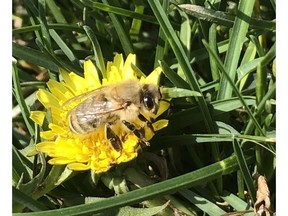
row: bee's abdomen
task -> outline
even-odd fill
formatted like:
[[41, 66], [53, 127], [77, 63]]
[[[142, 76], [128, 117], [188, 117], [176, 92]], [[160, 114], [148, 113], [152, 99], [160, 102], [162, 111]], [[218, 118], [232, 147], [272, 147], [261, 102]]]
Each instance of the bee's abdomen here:
[[84, 115], [70, 115], [69, 118], [69, 125], [70, 129], [73, 133], [80, 134], [88, 134], [93, 132], [98, 128], [100, 127], [101, 123], [96, 117], [94, 118], [90, 118], [88, 121], [86, 116]]

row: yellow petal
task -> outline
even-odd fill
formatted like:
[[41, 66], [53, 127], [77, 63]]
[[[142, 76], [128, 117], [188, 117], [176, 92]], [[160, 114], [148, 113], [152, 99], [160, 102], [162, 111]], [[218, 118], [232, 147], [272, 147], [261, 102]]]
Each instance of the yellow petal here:
[[140, 82], [145, 83], [149, 83], [147, 84], [151, 83], [152, 84], [159, 85], [159, 83], [160, 75], [162, 71], [161, 67], [158, 67], [154, 69], [145, 79], [141, 79]]
[[121, 54], [116, 54], [113, 60], [113, 65], [116, 67], [121, 71], [122, 71], [124, 66], [124, 62], [123, 55]]
[[163, 128], [168, 126], [169, 121], [166, 119], [162, 119], [157, 121], [152, 124], [155, 131], [157, 131]]
[[54, 80], [52, 80], [50, 79], [47, 83], [47, 85], [50, 91], [58, 100], [63, 102], [74, 96], [73, 95], [71, 91], [68, 89], [62, 84]]
[[134, 79], [136, 78], [134, 70], [132, 68], [132, 64], [135, 65], [136, 63], [136, 55], [134, 54], [129, 54], [125, 62], [124, 67], [122, 71], [122, 79], [125, 80], [130, 79]]
[[76, 95], [77, 89], [73, 81], [69, 75], [70, 74], [66, 71], [62, 69], [60, 69], [60, 74], [62, 78], [67, 86], [66, 87], [70, 89], [73, 93], [75, 95]]
[[167, 101], [161, 100], [159, 104], [159, 108], [156, 115], [156, 118], [162, 114], [170, 107], [170, 103]]
[[82, 77], [81, 77], [76, 74], [72, 72], [70, 73], [69, 74], [69, 75], [76, 89], [75, 90], [76, 95], [79, 95], [90, 90], [86, 85], [86, 80]]
[[40, 89], [36, 94], [36, 95], [38, 99], [43, 105], [46, 109], [48, 109], [52, 107], [56, 107], [60, 108], [59, 102], [55, 96], [49, 92], [43, 89]]
[[90, 165], [89, 164], [75, 163], [70, 163], [70, 165], [69, 163], [67, 167], [70, 168], [68, 169], [79, 171], [86, 170], [90, 169]]
[[54, 133], [61, 135], [59, 134], [64, 134], [68, 132], [67, 129], [68, 128], [65, 128], [53, 123], [51, 123], [50, 122], [49, 127]]
[[48, 131], [46, 131], [40, 132], [40, 137], [46, 140], [54, 140], [57, 135], [56, 133], [50, 130]]
[[36, 146], [36, 150], [39, 151], [46, 153], [53, 151], [55, 147], [55, 142], [53, 141], [45, 141], [38, 143]]
[[99, 88], [101, 85], [98, 74], [96, 67], [94, 65], [91, 60], [88, 60], [84, 62], [84, 76], [86, 81], [86, 85], [90, 87], [92, 91], [93, 88], [94, 89]]
[[31, 119], [37, 124], [40, 126], [42, 126], [43, 122], [45, 118], [46, 112], [40, 111], [32, 111], [30, 114], [30, 119]]
[[112, 84], [120, 82], [122, 80], [121, 76], [117, 67], [113, 66], [112, 66], [110, 71], [107, 71], [107, 76], [109, 84]]
[[58, 158], [53, 158], [48, 161], [49, 164], [54, 165], [63, 165], [76, 161], [72, 159], [73, 160], [63, 157], [56, 157]]
[[65, 111], [62, 109], [54, 107], [51, 107], [52, 121], [55, 124], [59, 125], [63, 124], [68, 125], [67, 118], [66, 119], [67, 113], [67, 111]]

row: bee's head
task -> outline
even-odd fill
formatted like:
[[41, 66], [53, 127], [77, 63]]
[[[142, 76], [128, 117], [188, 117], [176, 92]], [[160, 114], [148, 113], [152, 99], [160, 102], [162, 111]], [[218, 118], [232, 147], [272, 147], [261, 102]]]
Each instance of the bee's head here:
[[154, 114], [156, 114], [159, 108], [159, 102], [161, 98], [161, 94], [158, 87], [156, 85], [152, 84], [144, 84], [142, 88], [142, 95], [141, 102], [145, 109], [146, 110]]

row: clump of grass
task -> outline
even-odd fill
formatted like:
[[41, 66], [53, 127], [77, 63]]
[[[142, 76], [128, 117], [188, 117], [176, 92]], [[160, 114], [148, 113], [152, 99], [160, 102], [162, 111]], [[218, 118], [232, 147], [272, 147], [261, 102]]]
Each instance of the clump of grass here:
[[[89, 0], [73, 1], [36, 0], [13, 1], [13, 56], [17, 61], [13, 66], [13, 210], [18, 215], [89, 215], [98, 213], [116, 215], [140, 214], [145, 215], [172, 215], [178, 213], [186, 215], [221, 215], [231, 212], [252, 212], [256, 201], [257, 181], [252, 178], [254, 174], [265, 176], [270, 193], [271, 204], [270, 211], [275, 212], [275, 166], [276, 153], [275, 142], [276, 102], [275, 98], [276, 84], [275, 7], [272, 1], [241, 1], [237, 4], [222, 1], [193, 5], [188, 1], [117, 1], [109, 0], [95, 1]], [[137, 54], [137, 71], [146, 75], [156, 67], [160, 65], [163, 71], [161, 82], [164, 97], [172, 97], [170, 109], [164, 114], [170, 124], [151, 140], [151, 147], [145, 148], [136, 160], [116, 167], [106, 173], [98, 175], [92, 172], [73, 172], [62, 166], [52, 166], [47, 163], [48, 157], [35, 151], [35, 144], [40, 141], [39, 132], [47, 127], [47, 122], [40, 128], [29, 119], [30, 112], [43, 109], [35, 97], [36, 91], [40, 88], [46, 89], [46, 80], [51, 79], [59, 80], [59, 69], [71, 71], [83, 76], [83, 61], [88, 58], [92, 60], [100, 72], [104, 70], [107, 61], [112, 60], [115, 53], [123, 53], [126, 57], [130, 53]]]

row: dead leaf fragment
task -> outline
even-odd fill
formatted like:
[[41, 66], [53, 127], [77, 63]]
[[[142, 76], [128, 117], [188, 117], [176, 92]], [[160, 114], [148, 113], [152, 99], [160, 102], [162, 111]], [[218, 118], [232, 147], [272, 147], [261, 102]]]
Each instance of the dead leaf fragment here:
[[264, 215], [264, 212], [266, 216], [270, 216], [270, 211], [269, 213], [271, 203], [270, 202], [270, 192], [265, 179], [263, 176], [259, 175], [257, 178], [258, 189], [256, 195], [257, 199], [254, 206], [254, 211], [255, 215]]

